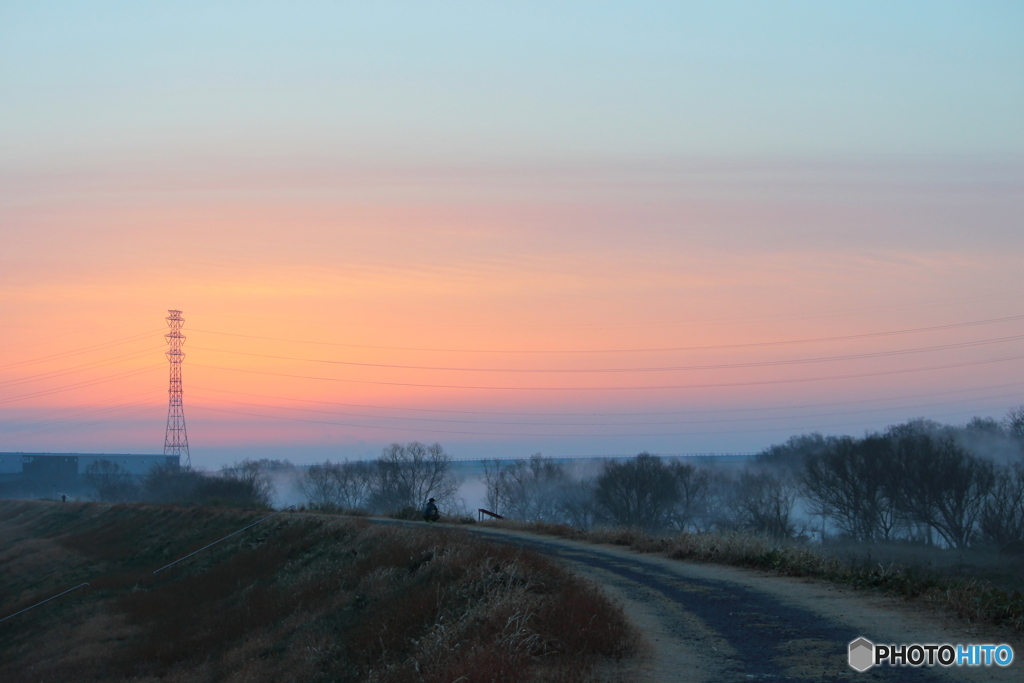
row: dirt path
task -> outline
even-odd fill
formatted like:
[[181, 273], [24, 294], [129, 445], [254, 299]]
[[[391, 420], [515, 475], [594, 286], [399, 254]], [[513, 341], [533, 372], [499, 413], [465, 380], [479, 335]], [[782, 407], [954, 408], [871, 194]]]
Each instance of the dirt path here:
[[[648, 639], [651, 650], [634, 671], [638, 680], [723, 682], [767, 680], [840, 681], [1022, 681], [1024, 647], [994, 629], [972, 628], [928, 609], [864, 591], [855, 591], [828, 583], [781, 577], [753, 570], [673, 560], [655, 555], [643, 555], [618, 547], [597, 545], [539, 536], [522, 532], [476, 526], [459, 528], [557, 557], [601, 584], [622, 603]], [[875, 667], [860, 675], [847, 666], [847, 644], [861, 635], [876, 643], [1010, 643], [1018, 653], [1010, 667]]]

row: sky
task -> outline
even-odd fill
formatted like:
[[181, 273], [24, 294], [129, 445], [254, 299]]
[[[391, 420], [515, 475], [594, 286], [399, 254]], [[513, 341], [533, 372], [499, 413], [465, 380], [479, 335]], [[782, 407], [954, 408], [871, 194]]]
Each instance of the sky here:
[[799, 433], [859, 434], [918, 416], [958, 424], [1024, 404], [1024, 125], [1024, 6], [1010, 2], [554, 3], [67, 3], [11, 1], [0, 10], [0, 451], [161, 452], [167, 407], [166, 310], [183, 310], [185, 411], [193, 463], [210, 469], [243, 457], [286, 457], [297, 463], [375, 456], [390, 441], [440, 442], [456, 458], [755, 451]]

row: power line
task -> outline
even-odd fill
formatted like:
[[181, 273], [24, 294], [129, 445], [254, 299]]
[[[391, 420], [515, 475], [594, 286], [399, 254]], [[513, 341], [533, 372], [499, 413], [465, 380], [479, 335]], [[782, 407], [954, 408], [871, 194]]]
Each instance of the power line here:
[[99, 379], [80, 382], [73, 384], [47, 390], [43, 390], [27, 394], [0, 399], [0, 404], [4, 404], [26, 399], [34, 398], [72, 390], [79, 388], [86, 387], [147, 373], [164, 366], [160, 364], [139, 369], [127, 371]]
[[857, 373], [819, 377], [716, 383], [686, 384], [673, 385], [570, 387], [459, 385], [451, 385], [392, 382], [311, 376], [198, 364], [191, 364], [198, 367], [272, 376], [369, 385], [470, 390], [533, 391], [612, 391], [635, 390], [639, 391], [736, 387], [799, 383], [885, 376], [976, 366], [1024, 359], [1024, 354], [1000, 358], [906, 369]]
[[861, 404], [882, 401], [913, 399], [941, 395], [955, 394], [1023, 386], [1024, 382], [1015, 382], [971, 388], [939, 391], [878, 399], [864, 399], [849, 401], [815, 403], [811, 405], [797, 405], [769, 407], [704, 409], [687, 408], [669, 411], [617, 412], [610, 413], [602, 412], [570, 413], [507, 411], [474, 411], [428, 408], [415, 408], [314, 400], [291, 397], [285, 397], [234, 391], [209, 387], [193, 386], [196, 390], [316, 404], [375, 409], [398, 410], [411, 412], [478, 415], [586, 417], [648, 416], [686, 413], [691, 414], [712, 414], [726, 412], [746, 412], [766, 410], [799, 410], [811, 408]]
[[[130, 404], [122, 403], [116, 403], [116, 405], [108, 405], [100, 407], [93, 405], [88, 406], [74, 405], [60, 408], [38, 409], [27, 409], [32, 411], [35, 422], [26, 424], [30, 426], [48, 421], [64, 420], [67, 415], [87, 415], [117, 407], [121, 407]], [[112, 404], [146, 395], [153, 395], [151, 390], [137, 391], [130, 394], [112, 397], [107, 401]]]
[[981, 325], [1002, 323], [1024, 319], [1024, 314], [1006, 317], [900, 330], [837, 336], [736, 344], [666, 347], [609, 349], [543, 350], [544, 351], [505, 349], [458, 349], [386, 346], [315, 341], [248, 335], [205, 330], [192, 330], [196, 332], [235, 337], [305, 344], [381, 350], [504, 354], [584, 354], [607, 353], [633, 353], [687, 351], [721, 350], [777, 346], [874, 338], [951, 329]]
[[198, 350], [254, 357], [359, 367], [412, 370], [477, 372], [509, 373], [578, 374], [685, 371], [723, 369], [743, 369], [757, 367], [769, 367], [897, 356], [943, 350], [966, 348], [1023, 340], [1024, 335], [1013, 336], [914, 348], [841, 355], [837, 356], [737, 363], [629, 368], [544, 369], [482, 368], [404, 365], [306, 358], [254, 353], [202, 347], [192, 347]]
[[[917, 410], [922, 408], [949, 405], [950, 401], [928, 403], [911, 406], [903, 406], [861, 409], [859, 410], [809, 414], [805, 416], [793, 415], [776, 415], [756, 417], [740, 417], [717, 419], [678, 420], [655, 422], [600, 422], [596, 423], [523, 422], [413, 417], [370, 415], [284, 406], [271, 406], [260, 404], [235, 401], [234, 404], [259, 408], [308, 412], [320, 414], [376, 420], [390, 420], [480, 425], [572, 427], [618, 427], [657, 426], [746, 422], [787, 419], [810, 419], [896, 410]], [[1018, 396], [1018, 392], [999, 396], [989, 396], [977, 399], [987, 401]]]
[[[626, 323], [618, 325], [572, 324], [550, 325], [485, 325], [477, 324], [465, 325], [446, 323], [417, 325], [418, 328], [467, 329], [579, 329], [583, 330], [606, 329], [639, 329], [692, 327], [713, 324], [730, 324], [766, 320], [778, 320], [782, 321], [827, 319], [865, 312], [909, 310], [917, 311], [938, 306], [947, 307], [951, 304], [958, 303], [1013, 301], [1013, 297], [1001, 292], [994, 294], [989, 294], [955, 299], [947, 298], [936, 300], [880, 306], [864, 306], [852, 308], [831, 308], [826, 312], [809, 313], [775, 314], [726, 318], [712, 318], [698, 319], [683, 324], [677, 321], [670, 323]], [[264, 317], [227, 314], [222, 313], [218, 317], [265, 322]], [[323, 319], [308, 319], [290, 318], [291, 323], [321, 323]], [[406, 327], [407, 324], [375, 323], [375, 327]]]
[[[143, 407], [134, 409], [116, 416], [82, 422], [81, 421], [63, 425], [42, 427], [37, 426], [33, 429], [23, 432], [14, 434], [14, 438], [34, 435], [35, 434], [44, 434], [71, 429], [78, 429], [95, 425], [114, 422], [120, 422], [127, 418], [154, 411], [161, 406], [145, 406]], [[118, 406], [117, 409], [124, 409], [132, 406]]]
[[68, 351], [18, 362], [0, 365], [0, 369], [8, 368], [18, 366], [36, 364], [57, 358], [81, 354], [94, 350], [120, 345], [146, 337], [161, 331], [155, 330], [148, 332], [142, 333], [95, 345], [75, 350]]
[[8, 387], [55, 378], [91, 369], [113, 365], [126, 361], [151, 356], [152, 352], [162, 347], [157, 347], [134, 352], [110, 358], [61, 369], [0, 382], [0, 387]]
[[[320, 424], [333, 426], [403, 432], [496, 437], [502, 436], [513, 437], [550, 438], [647, 438], [716, 435], [722, 435], [722, 430], [691, 432], [654, 433], [578, 434], [503, 432], [479, 432], [456, 430], [443, 430], [415, 427], [403, 427], [367, 425], [293, 417], [269, 415], [202, 406], [203, 410], [254, 417], [264, 419]], [[807, 428], [803, 427], [786, 426], [747, 430], [730, 430], [729, 434], [745, 434], [784, 431], [792, 432]], [[844, 427], [864, 424], [860, 422], [846, 422], [828, 425], [817, 425], [817, 429]]]
[[[32, 421], [23, 421], [17, 424], [5, 426], [0, 426], [0, 431], [10, 434], [28, 430], [38, 430], [49, 429], [43, 425], [54, 423], [60, 423], [72, 420], [80, 420], [87, 417], [107, 412], [140, 407], [138, 403], [119, 403], [119, 404], [96, 407], [84, 410], [78, 406], [55, 411], [46, 411], [39, 415], [34, 415]], [[118, 398], [133, 398], [145, 395], [152, 395], [153, 391], [145, 391]], [[148, 409], [153, 406], [144, 406]]]

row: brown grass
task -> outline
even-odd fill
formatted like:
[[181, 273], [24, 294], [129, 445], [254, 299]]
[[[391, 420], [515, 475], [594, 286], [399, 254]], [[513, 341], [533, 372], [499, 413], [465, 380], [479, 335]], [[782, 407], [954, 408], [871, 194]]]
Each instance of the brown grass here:
[[[257, 515], [222, 510], [0, 502], [0, 535], [6, 541], [0, 554], [0, 594], [8, 597], [10, 585], [22, 586], [19, 600], [1, 605], [0, 617], [86, 577], [88, 588], [0, 624], [0, 680], [9, 681], [338, 681], [421, 682], [594, 681], [604, 662], [633, 655], [639, 638], [620, 609], [591, 584], [538, 555], [486, 542], [457, 531], [425, 527], [413, 529], [373, 526], [362, 520], [337, 521], [282, 515], [155, 576], [151, 570], [251, 521]], [[16, 560], [18, 573], [5, 571]], [[76, 559], [64, 565], [60, 556]]]
[[983, 551], [964, 553], [954, 550], [925, 549], [923, 557], [920, 550], [879, 544], [835, 547], [800, 544], [747, 533], [685, 533], [664, 537], [653, 536], [637, 530], [606, 528], [583, 531], [564, 525], [542, 523], [488, 522], [487, 525], [521, 529], [543, 534], [596, 543], [621, 545], [643, 553], [659, 553], [675, 559], [690, 560], [761, 569], [788, 576], [809, 577], [882, 592], [936, 605], [972, 622], [985, 622], [1009, 628], [1018, 633], [1024, 633], [1024, 593], [1020, 588], [1020, 566], [1011, 567], [1008, 573], [1004, 562], [997, 563], [1004, 571], [996, 573], [997, 565]]

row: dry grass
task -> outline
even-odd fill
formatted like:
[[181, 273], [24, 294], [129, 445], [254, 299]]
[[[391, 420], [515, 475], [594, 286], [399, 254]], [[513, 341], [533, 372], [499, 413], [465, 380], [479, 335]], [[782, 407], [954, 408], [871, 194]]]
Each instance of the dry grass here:
[[595, 680], [603, 662], [633, 655], [639, 638], [620, 609], [594, 586], [538, 555], [490, 543], [456, 531], [424, 527], [413, 529], [372, 526], [362, 520], [338, 521], [282, 515], [154, 577], [151, 570], [253, 520], [257, 515], [227, 510], [0, 502], [0, 534], [5, 542], [0, 557], [0, 594], [21, 596], [0, 608], [0, 617], [83, 578], [92, 586], [0, 625], [0, 680], [11, 681], [286, 681], [471, 682]]
[[1021, 569], [1019, 565], [1008, 566], [1005, 560], [997, 561], [984, 551], [966, 554], [957, 550], [913, 549], [895, 545], [825, 546], [800, 544], [747, 533], [685, 533], [664, 537], [653, 536], [631, 529], [600, 529], [581, 531], [567, 525], [543, 524], [492, 523], [486, 524], [527, 530], [542, 534], [591, 542], [625, 546], [640, 552], [660, 553], [675, 559], [691, 560], [761, 569], [789, 576], [816, 578], [861, 588], [869, 588], [947, 608], [960, 617], [975, 622], [985, 622], [1007, 627], [1018, 633], [1024, 633], [1024, 593], [1021, 589]]

